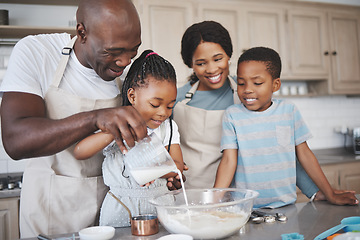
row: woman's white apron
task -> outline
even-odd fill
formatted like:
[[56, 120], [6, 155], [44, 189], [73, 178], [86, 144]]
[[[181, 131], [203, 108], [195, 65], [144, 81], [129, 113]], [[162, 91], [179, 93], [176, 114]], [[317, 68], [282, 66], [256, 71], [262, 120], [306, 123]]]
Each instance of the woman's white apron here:
[[[185, 99], [177, 103], [174, 110], [174, 119], [177, 124], [179, 129], [181, 146], [184, 161], [189, 168], [189, 170], [183, 173], [186, 177], [186, 181], [185, 184], [186, 188], [212, 188], [215, 180], [217, 168], [221, 159], [220, 145], [222, 126], [222, 117], [225, 110], [207, 110], [187, 105], [193, 95], [197, 89], [200, 81], [197, 81], [188, 92]], [[237, 95], [237, 87], [235, 82], [229, 79], [230, 85], [233, 90], [234, 103], [241, 103]]]
[[[101, 152], [87, 160], [80, 161], [75, 159], [73, 155], [74, 145], [52, 156], [42, 157], [31, 159], [26, 168], [23, 178], [23, 187], [21, 193], [21, 200], [20, 226], [22, 238], [36, 236], [40, 233], [47, 234], [55, 234], [79, 231], [80, 229], [98, 224], [98, 217], [101, 204], [108, 189], [103, 182], [101, 166], [104, 158]], [[63, 54], [55, 74], [52, 84], [44, 97], [47, 113], [47, 117], [51, 119], [58, 119], [65, 118], [77, 113], [102, 108], [119, 106], [121, 103], [120, 95], [114, 98], [97, 100], [93, 99], [86, 99], [71, 94], [59, 88], [60, 83], [76, 38], [75, 36], [66, 48], [63, 49]], [[56, 137], [52, 140], [56, 142]]]

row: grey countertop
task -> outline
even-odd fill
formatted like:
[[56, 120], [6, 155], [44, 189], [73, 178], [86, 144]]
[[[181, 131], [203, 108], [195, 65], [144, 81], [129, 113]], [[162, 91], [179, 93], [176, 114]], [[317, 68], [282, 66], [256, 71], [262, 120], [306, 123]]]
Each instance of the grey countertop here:
[[1, 190], [0, 193], [0, 199], [9, 198], [20, 197], [21, 189], [17, 188], [18, 189], [9, 190], [5, 189], [7, 190]]
[[[360, 206], [336, 206], [324, 201], [320, 201], [316, 202], [299, 203], [283, 207], [278, 209], [268, 210], [269, 209], [261, 210], [271, 213], [280, 212], [285, 214], [288, 218], [287, 222], [264, 223], [256, 224], [249, 222], [238, 232], [226, 239], [235, 240], [235, 239], [248, 240], [281, 240], [281, 234], [297, 233], [302, 234], [306, 240], [309, 239], [313, 239], [322, 232], [339, 224], [343, 218], [353, 216], [360, 216]], [[141, 237], [132, 235], [130, 227], [124, 228], [117, 228], [113, 239], [130, 240], [155, 240], [161, 237], [169, 234], [160, 224], [160, 232], [154, 235]], [[55, 237], [69, 237], [73, 234], [63, 234], [65, 235], [52, 236]], [[357, 195], [358, 199], [360, 195]], [[78, 236], [77, 233], [74, 235]], [[31, 239], [35, 240], [36, 238]]]
[[355, 155], [354, 152], [353, 148], [331, 148], [329, 149], [325, 149], [313, 150], [313, 152], [317, 158], [320, 164], [320, 165], [331, 164], [343, 163], [354, 162], [360, 162], [360, 155]]

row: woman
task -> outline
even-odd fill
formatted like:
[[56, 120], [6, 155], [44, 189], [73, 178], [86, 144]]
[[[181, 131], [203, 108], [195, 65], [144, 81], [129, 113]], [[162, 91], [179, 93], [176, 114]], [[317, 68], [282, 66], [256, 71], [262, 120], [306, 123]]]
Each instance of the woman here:
[[[184, 33], [181, 44], [181, 52], [184, 63], [195, 72], [190, 77], [190, 81], [182, 87], [178, 89], [177, 100], [174, 110], [174, 119], [178, 125], [181, 138], [181, 147], [184, 161], [187, 165], [188, 169], [186, 176], [187, 180], [185, 184], [187, 188], [212, 188], [214, 184], [217, 168], [221, 158], [220, 145], [222, 116], [226, 108], [235, 103], [240, 103], [236, 90], [236, 81], [229, 77], [229, 68], [231, 55], [233, 50], [230, 36], [227, 30], [219, 23], [212, 21], [205, 21], [191, 25]], [[304, 194], [311, 197], [319, 190], [307, 175], [301, 166], [297, 162], [297, 184]]]

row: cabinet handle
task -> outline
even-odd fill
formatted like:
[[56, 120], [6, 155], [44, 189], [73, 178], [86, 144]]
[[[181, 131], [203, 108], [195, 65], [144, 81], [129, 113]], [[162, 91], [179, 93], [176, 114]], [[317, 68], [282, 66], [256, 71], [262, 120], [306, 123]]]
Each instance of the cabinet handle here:
[[325, 56], [329, 55], [329, 53], [330, 52], [326, 51], [324, 53]]
[[336, 56], [334, 55], [337, 55], [337, 53], [338, 52], [334, 51], [333, 50], [332, 55]]

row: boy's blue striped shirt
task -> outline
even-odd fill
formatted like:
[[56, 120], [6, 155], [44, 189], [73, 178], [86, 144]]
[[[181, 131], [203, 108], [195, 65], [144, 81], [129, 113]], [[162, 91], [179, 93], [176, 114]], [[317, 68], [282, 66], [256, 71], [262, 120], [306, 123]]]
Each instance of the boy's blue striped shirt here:
[[259, 197], [256, 199], [254, 207], [278, 207], [296, 202], [296, 162], [295, 146], [300, 144], [309, 139], [311, 135], [296, 106], [286, 101], [274, 99], [272, 105], [266, 110], [262, 112], [251, 111], [247, 109], [241, 104], [231, 105], [225, 112], [223, 119], [223, 127], [221, 143], [221, 152], [225, 149], [238, 149], [238, 164], [234, 179], [236, 188], [244, 188], [256, 190], [260, 193]]

